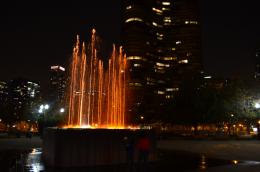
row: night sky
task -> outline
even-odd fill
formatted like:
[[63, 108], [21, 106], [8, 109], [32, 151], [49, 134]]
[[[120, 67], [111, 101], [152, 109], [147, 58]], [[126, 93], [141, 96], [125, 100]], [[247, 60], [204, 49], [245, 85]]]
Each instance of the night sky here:
[[[1, 4], [0, 29], [0, 80], [7, 80], [19, 76], [34, 80], [37, 80], [44, 84], [48, 81], [49, 75], [49, 66], [58, 64], [67, 65], [72, 52], [72, 48], [77, 34], [85, 40], [88, 38], [91, 28], [95, 27], [105, 46], [108, 47], [114, 42], [118, 44], [120, 32], [120, 0], [97, 0], [93, 1], [87, 0], [83, 1], [63, 2], [57, 3], [39, 0], [39, 1], [16, 1]], [[247, 77], [253, 73], [254, 67], [254, 55], [257, 48], [260, 48], [260, 27], [259, 2], [256, 0], [245, 1], [239, 0], [201, 0], [203, 53], [205, 71], [210, 74], [225, 77]]]

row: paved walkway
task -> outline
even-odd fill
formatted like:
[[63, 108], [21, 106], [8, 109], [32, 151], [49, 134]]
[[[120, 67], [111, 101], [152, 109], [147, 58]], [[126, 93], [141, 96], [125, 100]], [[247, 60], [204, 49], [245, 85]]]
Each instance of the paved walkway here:
[[235, 160], [242, 163], [220, 166], [209, 168], [204, 171], [215, 172], [231, 172], [235, 171], [240, 172], [248, 171], [253, 172], [260, 172], [260, 141], [256, 140], [243, 140], [237, 141], [235, 140], [219, 141], [187, 140], [165, 140], [163, 141], [158, 141], [158, 148], [168, 150], [173, 150], [184, 151], [202, 154], [206, 155], [208, 157], [223, 159], [233, 161], [231, 160]]
[[226, 141], [205, 141], [185, 140], [169, 140], [164, 141], [158, 141], [158, 148], [169, 150], [179, 150], [191, 152], [204, 154], [210, 157], [233, 160], [243, 160], [260, 161], [260, 141], [256, 140], [238, 141], [234, 140]]

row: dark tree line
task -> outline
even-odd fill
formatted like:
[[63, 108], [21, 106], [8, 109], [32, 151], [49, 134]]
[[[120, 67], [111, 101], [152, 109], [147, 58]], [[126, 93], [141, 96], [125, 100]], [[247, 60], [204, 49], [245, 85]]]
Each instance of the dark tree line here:
[[249, 125], [256, 122], [260, 117], [260, 109], [255, 109], [255, 103], [260, 102], [260, 96], [258, 92], [260, 91], [260, 85], [258, 81], [235, 80], [231, 80], [226, 83], [220, 88], [215, 86], [205, 84], [202, 80], [189, 80], [184, 82], [180, 88], [180, 91], [176, 95], [171, 107], [167, 113], [167, 120], [164, 122], [168, 122], [180, 124], [190, 124], [194, 125], [203, 124], [227, 122], [235, 122], [242, 121]]

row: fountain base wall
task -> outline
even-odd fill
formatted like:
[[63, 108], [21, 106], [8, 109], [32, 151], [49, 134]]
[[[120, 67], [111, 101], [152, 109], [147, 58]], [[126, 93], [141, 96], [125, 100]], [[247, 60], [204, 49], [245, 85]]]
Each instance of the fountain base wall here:
[[[74, 167], [83, 167], [104, 165], [108, 165], [123, 164], [127, 163], [127, 154], [126, 143], [132, 138], [135, 144], [141, 133], [148, 135], [151, 141], [151, 149], [149, 157], [149, 161], [156, 160], [155, 148], [156, 144], [155, 134], [150, 130], [141, 130], [119, 129], [77, 129], [71, 128], [67, 129], [57, 128], [47, 128], [44, 130], [43, 141], [43, 158], [44, 162], [47, 167], [57, 167], [61, 168]], [[134, 161], [137, 162], [138, 160], [138, 152], [136, 146], [134, 146]]]

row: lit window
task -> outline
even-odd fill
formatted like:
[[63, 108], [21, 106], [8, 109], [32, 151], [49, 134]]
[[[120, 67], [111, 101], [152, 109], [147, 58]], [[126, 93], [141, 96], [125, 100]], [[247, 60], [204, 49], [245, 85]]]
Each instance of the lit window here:
[[131, 4], [130, 6], [127, 6], [126, 9], [128, 10], [132, 8]]
[[162, 70], [164, 70], [164, 67], [162, 67], [156, 66], [155, 69]]
[[168, 92], [179, 91], [179, 88], [177, 87], [175, 88], [166, 88], [167, 93]]
[[177, 45], [182, 43], [180, 42], [182, 41], [177, 41], [176, 43]]
[[157, 94], [161, 95], [164, 94], [166, 93], [163, 91], [159, 91], [158, 89]]
[[141, 22], [144, 21], [140, 18], [130, 18], [126, 20], [125, 23], [132, 22], [133, 21], [137, 21]]
[[170, 49], [173, 51], [175, 51], [177, 49], [174, 47]]
[[157, 33], [155, 34], [158, 36], [163, 37], [163, 34]]
[[158, 13], [162, 13], [164, 11], [154, 8], [152, 8], [152, 10]]
[[142, 86], [142, 84], [137, 82], [133, 84], [135, 85], [133, 86]]
[[138, 56], [131, 56], [127, 57], [127, 60], [141, 60], [146, 61], [146, 59], [142, 57]]
[[133, 83], [131, 82], [130, 81], [129, 86], [142, 86], [142, 84], [137, 82]]
[[188, 63], [188, 60], [186, 58], [185, 60], [180, 60], [178, 63], [184, 64], [182, 63]]
[[170, 5], [170, 2], [162, 2], [162, 5]]
[[170, 8], [162, 8], [163, 11], [170, 11]]
[[162, 28], [161, 27], [163, 26], [156, 23], [157, 22], [152, 22], [152, 25], [158, 27]]
[[166, 99], [170, 99], [171, 97], [171, 95], [166, 95]]
[[164, 17], [164, 22], [167, 23], [171, 23], [171, 17]]
[[198, 24], [198, 22], [196, 21], [190, 21], [190, 24]]
[[136, 63], [135, 62], [134, 67], [140, 67], [142, 65], [137, 63]]
[[185, 21], [185, 24], [198, 24], [198, 22], [196, 21]]
[[204, 76], [204, 79], [211, 79], [213, 77], [209, 76]]
[[175, 57], [163, 57], [163, 60], [169, 61], [178, 59]]
[[170, 91], [168, 92], [174, 91], [174, 88], [166, 88], [166, 91]]
[[157, 62], [156, 65], [160, 67], [170, 67], [170, 65], [168, 64], [161, 63]]
[[162, 63], [157, 62], [156, 65], [159, 66], [164, 66], [164, 64]]
[[158, 41], [159, 40], [163, 40], [163, 36], [165, 35], [158, 33], [156, 33]]
[[148, 82], [145, 84], [150, 85], [154, 85], [156, 84], [152, 82]]
[[60, 66], [51, 66], [51, 69], [54, 70], [58, 70], [65, 71], [65, 68], [64, 68]]
[[159, 25], [155, 22], [153, 22], [151, 23], [155, 26], [157, 26]]

